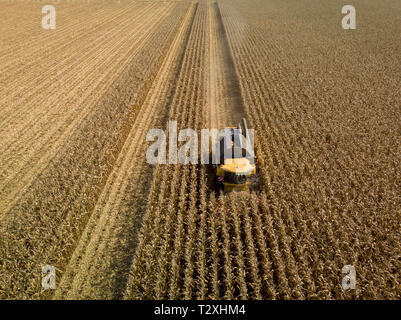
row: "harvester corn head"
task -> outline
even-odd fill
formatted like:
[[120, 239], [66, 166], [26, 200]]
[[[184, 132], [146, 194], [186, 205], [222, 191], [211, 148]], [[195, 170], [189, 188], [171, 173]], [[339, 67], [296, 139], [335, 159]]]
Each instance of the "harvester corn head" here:
[[223, 137], [219, 137], [217, 149], [218, 151], [219, 163], [216, 168], [216, 175], [219, 183], [223, 184], [224, 192], [237, 191], [248, 191], [251, 183], [250, 178], [256, 174], [256, 168], [253, 147], [253, 135], [251, 136], [247, 126], [246, 120], [242, 118], [242, 127], [238, 124], [238, 128], [232, 127], [227, 127], [222, 130], [226, 133]]

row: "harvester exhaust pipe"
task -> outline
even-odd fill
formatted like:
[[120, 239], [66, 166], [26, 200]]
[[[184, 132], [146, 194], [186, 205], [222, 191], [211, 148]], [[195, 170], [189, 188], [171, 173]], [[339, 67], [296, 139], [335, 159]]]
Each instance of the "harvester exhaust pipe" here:
[[243, 118], [242, 121], [242, 132], [243, 136], [247, 139], [248, 138], [247, 136], [247, 132], [248, 128], [247, 127], [247, 123], [245, 118]]

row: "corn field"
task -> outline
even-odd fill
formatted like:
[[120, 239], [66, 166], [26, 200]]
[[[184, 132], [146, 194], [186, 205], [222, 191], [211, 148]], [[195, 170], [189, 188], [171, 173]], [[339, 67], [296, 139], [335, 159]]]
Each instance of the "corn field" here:
[[[261, 0], [138, 1], [124, 0], [114, 3], [97, 0], [80, 3], [61, 1], [57, 4], [57, 29], [52, 33], [38, 28], [35, 13], [40, 12], [40, 4], [27, 1], [12, 2], [0, 1], [0, 6], [7, 14], [0, 29], [12, 28], [13, 32], [0, 32], [0, 124], [0, 299], [401, 299], [401, 160], [400, 21], [397, 15], [401, 6], [397, 0], [353, 2], [358, 11], [357, 30], [341, 29], [341, 1], [320, 2], [316, 0], [289, 1]], [[259, 184], [257, 190], [226, 193], [211, 188], [213, 177], [208, 166], [200, 164], [149, 164], [145, 157], [148, 146], [147, 133], [154, 128], [167, 129], [169, 121], [176, 120], [179, 129], [221, 128], [235, 125], [244, 117], [255, 131], [255, 147]], [[56, 266], [56, 290], [43, 290], [41, 268], [45, 265]], [[356, 289], [346, 290], [342, 287], [343, 266], [355, 267]]]

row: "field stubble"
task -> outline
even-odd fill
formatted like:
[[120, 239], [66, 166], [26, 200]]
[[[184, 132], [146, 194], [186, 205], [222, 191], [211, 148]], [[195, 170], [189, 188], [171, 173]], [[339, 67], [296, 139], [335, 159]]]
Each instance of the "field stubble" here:
[[[1, 272], [4, 276], [1, 280], [1, 295], [5, 297], [49, 297], [51, 292], [42, 292], [40, 288], [41, 266], [45, 264], [55, 265], [61, 274], [71, 255], [111, 170], [150, 87], [161, 62], [161, 58], [187, 5], [186, 3], [166, 2], [156, 4], [151, 2], [139, 2], [139, 7], [145, 7], [145, 10], [134, 10], [138, 3], [129, 4], [138, 15], [136, 19], [125, 11], [124, 20], [115, 25], [110, 29], [115, 31], [134, 26], [140, 21], [140, 25], [148, 30], [139, 36], [132, 37], [136, 42], [128, 41], [127, 56], [121, 55], [126, 64], [112, 71], [119, 73], [109, 85], [105, 87], [101, 96], [91, 107], [89, 103], [86, 116], [80, 115], [71, 133], [66, 134], [69, 143], [64, 142], [63, 148], [58, 150], [53, 146], [54, 156], [40, 154], [41, 159], [38, 163], [42, 168], [28, 167], [38, 171], [29, 183], [28, 187], [22, 189], [19, 195], [2, 215], [0, 229]], [[123, 39], [108, 35], [107, 40], [122, 43]], [[136, 32], [145, 31], [140, 28], [134, 28]], [[127, 10], [126, 6], [117, 10]], [[80, 83], [78, 90], [83, 90]], [[65, 134], [65, 129], [58, 131]]]

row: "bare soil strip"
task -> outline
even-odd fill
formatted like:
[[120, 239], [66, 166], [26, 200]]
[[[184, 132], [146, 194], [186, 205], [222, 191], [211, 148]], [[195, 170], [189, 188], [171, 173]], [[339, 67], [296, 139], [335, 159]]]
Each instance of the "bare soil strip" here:
[[245, 115], [244, 107], [241, 96], [239, 84], [233, 60], [228, 42], [219, 7], [216, 1], [209, 4], [209, 98], [209, 104], [210, 128], [219, 128], [233, 126], [237, 126], [240, 121]]

